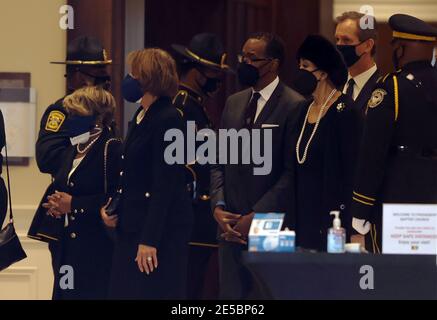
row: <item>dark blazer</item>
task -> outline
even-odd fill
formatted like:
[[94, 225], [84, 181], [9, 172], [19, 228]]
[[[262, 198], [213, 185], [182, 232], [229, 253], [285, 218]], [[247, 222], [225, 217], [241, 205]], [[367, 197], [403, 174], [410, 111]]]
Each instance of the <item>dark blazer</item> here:
[[380, 76], [380, 74], [378, 70], [376, 70], [376, 71], [369, 79], [365, 85], [360, 92], [360, 93], [353, 103], [351, 100], [351, 107], [352, 107], [365, 113], [367, 108], [367, 104], [372, 94], [378, 80]]
[[168, 165], [164, 159], [164, 151], [171, 142], [164, 142], [164, 135], [168, 129], [179, 129], [183, 132], [183, 123], [181, 115], [173, 106], [170, 99], [162, 98], [150, 107], [142, 122], [138, 125], [133, 121], [130, 125], [124, 146], [121, 190], [122, 196], [122, 204], [120, 212], [120, 227], [123, 232], [141, 232], [141, 243], [150, 246], [159, 247], [161, 240], [165, 241], [166, 230], [191, 226], [191, 210], [185, 205], [188, 195], [185, 183], [185, 171], [183, 165]]
[[[327, 229], [331, 227], [333, 218], [329, 213], [334, 210], [341, 211], [342, 226], [347, 229], [348, 238], [350, 234], [351, 219], [350, 212], [351, 201], [350, 197], [353, 188], [354, 176], [357, 163], [357, 154], [362, 133], [364, 116], [357, 108], [354, 108], [352, 100], [344, 95], [341, 95], [328, 111], [322, 120], [326, 125], [324, 141], [323, 150], [322, 168], [316, 168], [321, 170], [323, 178], [319, 181], [320, 185], [321, 194], [308, 194], [306, 201], [316, 201], [319, 205], [321, 218], [314, 222], [319, 228], [320, 239], [313, 239], [312, 243], [317, 243], [321, 245], [310, 249], [326, 250], [326, 235]], [[294, 134], [296, 143], [297, 141], [307, 112], [312, 100], [310, 100], [302, 107], [299, 121]], [[289, 216], [288, 225], [299, 234], [304, 234], [305, 230], [296, 225], [295, 216]], [[294, 182], [295, 185], [293, 189], [297, 191], [299, 187], [298, 178]], [[295, 155], [293, 161], [297, 166], [298, 164]], [[299, 217], [305, 215], [305, 213], [299, 213]], [[294, 156], [297, 152], [293, 150]], [[303, 245], [298, 243], [299, 246]]]
[[[135, 123], [141, 107], [130, 124], [124, 147], [121, 185], [119, 191], [122, 195], [120, 209], [116, 212], [119, 216], [119, 240], [116, 246], [114, 257], [113, 274], [111, 282], [111, 298], [124, 299], [178, 299], [184, 296], [188, 250], [188, 243], [191, 233], [193, 218], [191, 203], [185, 181], [185, 168], [183, 164], [166, 164], [164, 157], [165, 149], [172, 143], [164, 141], [165, 133], [171, 129], [178, 129], [183, 132], [184, 126], [182, 116], [173, 105], [170, 98], [162, 97], [152, 104], [140, 124]], [[155, 247], [158, 253], [159, 268], [147, 277], [140, 272], [135, 260], [139, 244]]]
[[[109, 237], [100, 216], [100, 209], [107, 201], [109, 195], [115, 192], [118, 183], [120, 167], [121, 147], [121, 141], [112, 141], [108, 144], [106, 181], [108, 194], [104, 192], [105, 179], [104, 168], [104, 151], [106, 142], [113, 137], [113, 133], [106, 128], [99, 139], [91, 148], [70, 178], [68, 178], [76, 152], [76, 147], [70, 146], [64, 154], [63, 163], [55, 177], [54, 181], [43, 198], [29, 230], [29, 236], [44, 241], [49, 241], [49, 248], [51, 252], [55, 278], [53, 299], [106, 299], [110, 272], [113, 243]], [[72, 195], [72, 210], [68, 217], [68, 226], [64, 227], [65, 219], [55, 219], [46, 215], [46, 209], [42, 208], [42, 203], [46, 201], [46, 196], [54, 192], [54, 189]], [[60, 269], [61, 265], [69, 265], [74, 268], [75, 276], [75, 290], [62, 290], [59, 286]]]
[[[239, 150], [230, 150], [229, 153], [238, 152], [240, 164], [211, 165], [211, 204], [214, 209], [219, 203], [224, 203], [227, 211], [237, 214], [247, 215], [252, 212], [264, 213], [277, 212], [290, 214], [290, 203], [293, 203], [292, 183], [294, 179], [293, 152], [293, 139], [292, 135], [299, 113], [299, 104], [304, 101], [300, 95], [280, 82], [253, 125], [253, 129], [261, 129], [261, 142], [264, 135], [263, 125], [275, 126], [270, 129], [272, 133], [272, 162], [270, 175], [254, 175], [254, 164], [241, 164], [241, 157], [243, 150], [240, 143]], [[246, 248], [241, 245], [221, 240], [219, 244], [220, 284], [220, 299], [247, 299], [251, 286], [250, 275], [243, 265], [241, 258], [241, 252]], [[245, 113], [252, 95], [252, 89], [248, 89], [235, 94], [228, 98], [222, 117], [220, 128], [240, 130], [244, 127]], [[264, 151], [263, 141], [260, 150]]]
[[[270, 175], [253, 175], [253, 165], [213, 165], [211, 172], [211, 201], [213, 208], [221, 201], [226, 202], [226, 210], [238, 214], [247, 214], [253, 211], [262, 213], [273, 212], [286, 212], [291, 194], [291, 186], [293, 179], [293, 147], [292, 134], [299, 112], [298, 104], [304, 101], [300, 95], [280, 82], [254, 124], [253, 129], [262, 129], [263, 124], [278, 126], [271, 129], [273, 133], [272, 148], [272, 169]], [[243, 128], [245, 111], [252, 96], [252, 89], [248, 89], [232, 95], [228, 99], [223, 113], [220, 129], [235, 129], [239, 130]]]

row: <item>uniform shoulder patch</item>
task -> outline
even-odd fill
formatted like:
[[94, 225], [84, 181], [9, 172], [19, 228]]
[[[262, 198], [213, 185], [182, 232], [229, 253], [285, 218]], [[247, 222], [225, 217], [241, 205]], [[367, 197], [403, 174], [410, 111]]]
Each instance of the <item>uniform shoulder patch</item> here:
[[387, 91], [383, 90], [385, 89], [377, 88], [379, 89], [374, 90], [371, 97], [368, 102], [368, 107], [371, 108], [375, 108], [380, 105], [383, 101], [386, 95], [387, 95]]
[[64, 122], [66, 117], [65, 114], [60, 111], [55, 110], [55, 111], [50, 112], [47, 121], [45, 128], [45, 130], [53, 132], [58, 132], [60, 128]]

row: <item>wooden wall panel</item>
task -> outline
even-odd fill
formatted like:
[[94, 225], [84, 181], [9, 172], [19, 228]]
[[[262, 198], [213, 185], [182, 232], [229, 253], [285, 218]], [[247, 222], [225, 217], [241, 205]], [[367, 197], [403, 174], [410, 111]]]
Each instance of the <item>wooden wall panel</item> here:
[[[285, 40], [287, 49], [287, 60], [281, 73], [282, 80], [289, 84], [292, 78], [293, 71], [296, 67], [295, 56], [298, 46], [308, 33], [318, 33], [320, 29], [320, 16], [326, 14], [332, 16], [332, 12], [322, 13], [320, 2], [329, 0], [182, 0], [177, 1], [165, 0], [146, 0], [146, 33], [145, 42], [147, 46], [157, 46], [168, 50], [172, 43], [188, 44], [193, 35], [203, 32], [214, 32], [220, 36], [229, 54], [229, 62], [232, 66], [236, 66], [236, 57], [249, 34], [258, 31], [276, 32]], [[209, 111], [215, 121], [219, 119], [226, 97], [240, 89], [236, 80], [235, 76], [228, 76], [221, 95], [208, 106]]]
[[122, 129], [123, 100], [121, 94], [121, 82], [124, 76], [124, 42], [125, 0], [68, 0], [68, 4], [73, 6], [75, 14], [75, 29], [68, 31], [67, 41], [71, 41], [79, 36], [86, 35], [93, 36], [99, 38], [114, 63], [110, 68], [110, 72], [112, 77], [112, 92], [117, 100], [116, 120], [120, 129]]

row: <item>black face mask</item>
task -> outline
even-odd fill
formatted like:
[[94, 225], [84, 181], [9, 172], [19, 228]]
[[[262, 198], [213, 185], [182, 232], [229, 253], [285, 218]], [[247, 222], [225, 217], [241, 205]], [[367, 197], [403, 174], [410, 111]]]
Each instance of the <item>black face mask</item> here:
[[128, 76], [127, 74], [122, 82], [122, 92], [123, 98], [127, 101], [132, 103], [136, 103], [144, 96], [144, 92], [140, 83], [137, 79], [133, 78], [129, 73]]
[[343, 57], [348, 68], [354, 65], [361, 57], [362, 56], [357, 55], [356, 51], [356, 47], [363, 43], [360, 43], [356, 45], [337, 45], [337, 49], [340, 51]]
[[211, 95], [218, 91], [222, 82], [221, 79], [211, 78], [207, 78], [207, 80], [205, 84], [201, 88], [204, 93], [208, 95]]
[[211, 78], [207, 76], [201, 71], [199, 69], [199, 73], [201, 73], [203, 77], [207, 78], [206, 79], [206, 82], [202, 85], [199, 84], [200, 88], [205, 95], [210, 96], [214, 93], [218, 91], [219, 88], [222, 81], [221, 79], [213, 78]]
[[[405, 53], [405, 47], [401, 45], [401, 46], [396, 47], [393, 51], [392, 59], [395, 70], [399, 70], [400, 68], [400, 61], [403, 57]], [[401, 50], [402, 50], [402, 53], [400, 54], [397, 53]]]
[[313, 73], [319, 69], [317, 69], [312, 71], [308, 71], [304, 69], [299, 69], [296, 73], [292, 84], [293, 88], [303, 96], [308, 97], [312, 95], [316, 89], [317, 85], [319, 81], [314, 75]]
[[258, 68], [250, 64], [244, 63], [240, 63], [238, 67], [237, 74], [238, 72], [238, 78], [241, 85], [249, 87], [252, 87], [256, 85], [260, 78], [260, 74]]
[[86, 75], [94, 79], [94, 84], [95, 86], [99, 86], [106, 90], [108, 90], [110, 89], [111, 81], [111, 77], [108, 75], [94, 75], [80, 70], [81, 73]]

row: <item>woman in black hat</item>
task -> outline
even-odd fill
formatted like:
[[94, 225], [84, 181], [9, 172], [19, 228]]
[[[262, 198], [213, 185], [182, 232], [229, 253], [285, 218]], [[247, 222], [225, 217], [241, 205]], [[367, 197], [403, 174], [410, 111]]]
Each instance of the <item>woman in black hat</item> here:
[[302, 109], [295, 134], [296, 138], [295, 163], [296, 169], [295, 192], [296, 200], [295, 204], [296, 216], [295, 226], [297, 237], [297, 246], [304, 248], [325, 251], [327, 242], [327, 231], [332, 225], [332, 218], [329, 211], [341, 210], [342, 226], [350, 226], [347, 212], [352, 192], [352, 183], [356, 151], [361, 133], [361, 115], [350, 107], [351, 102], [341, 91], [347, 79], [347, 68], [342, 57], [333, 44], [321, 36], [313, 35], [307, 37], [299, 49], [297, 56], [299, 67], [293, 86], [301, 93], [309, 98], [307, 103]]

